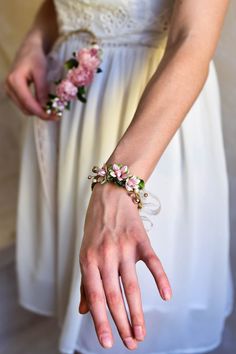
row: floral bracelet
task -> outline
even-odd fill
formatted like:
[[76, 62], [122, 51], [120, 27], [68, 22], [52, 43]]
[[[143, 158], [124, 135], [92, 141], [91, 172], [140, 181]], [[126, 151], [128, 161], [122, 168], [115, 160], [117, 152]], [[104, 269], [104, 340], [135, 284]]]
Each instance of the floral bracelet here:
[[[140, 190], [144, 189], [145, 185], [144, 180], [136, 176], [130, 174], [127, 166], [120, 163], [115, 163], [110, 165], [104, 164], [101, 168], [97, 166], [93, 166], [92, 171], [96, 175], [89, 175], [87, 179], [92, 179], [91, 189], [93, 190], [94, 185], [97, 183], [103, 184], [107, 182], [111, 182], [126, 189], [128, 194], [132, 198], [133, 202], [137, 204], [139, 209], [141, 209], [143, 205], [142, 206], [142, 201], [141, 197], [139, 193]], [[146, 191], [143, 195], [147, 198], [148, 194]]]

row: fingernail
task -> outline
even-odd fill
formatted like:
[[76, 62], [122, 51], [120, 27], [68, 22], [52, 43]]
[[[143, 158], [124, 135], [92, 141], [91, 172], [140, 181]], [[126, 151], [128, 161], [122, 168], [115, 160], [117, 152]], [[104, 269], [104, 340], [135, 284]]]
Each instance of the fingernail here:
[[170, 288], [164, 288], [162, 291], [164, 299], [168, 301], [169, 300], [171, 299], [171, 293], [169, 289]]
[[142, 340], [144, 339], [144, 335], [143, 331], [142, 326], [138, 325], [139, 326], [134, 326], [134, 330], [135, 338], [138, 340]]
[[129, 349], [135, 349], [137, 348], [137, 344], [135, 340], [131, 337], [126, 337], [128, 338], [124, 338], [124, 341], [126, 345]]
[[112, 340], [110, 336], [106, 334], [105, 334], [100, 337], [100, 338], [102, 345], [106, 348], [111, 348], [112, 346]]

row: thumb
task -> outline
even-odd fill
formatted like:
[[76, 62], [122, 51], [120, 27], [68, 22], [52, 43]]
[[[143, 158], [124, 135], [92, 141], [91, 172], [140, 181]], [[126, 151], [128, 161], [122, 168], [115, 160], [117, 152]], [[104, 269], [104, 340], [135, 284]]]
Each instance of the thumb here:
[[82, 314], [84, 314], [88, 312], [89, 310], [87, 303], [86, 298], [85, 292], [82, 280], [81, 281], [80, 289], [81, 299], [80, 297], [79, 312]]
[[45, 106], [46, 103], [48, 98], [49, 87], [46, 78], [46, 74], [44, 70], [35, 70], [33, 73], [33, 78], [35, 86], [35, 94], [36, 98], [43, 108], [44, 105]]

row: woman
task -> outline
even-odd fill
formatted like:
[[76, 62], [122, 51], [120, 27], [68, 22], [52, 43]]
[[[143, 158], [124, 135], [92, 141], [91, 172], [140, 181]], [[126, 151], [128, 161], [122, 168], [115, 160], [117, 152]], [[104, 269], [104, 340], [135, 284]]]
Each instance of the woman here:
[[[19, 190], [17, 229], [17, 266], [21, 305], [44, 315], [56, 315], [62, 327], [60, 350], [64, 353], [100, 353], [111, 346], [114, 353], [126, 353], [130, 348], [144, 354], [205, 352], [219, 345], [225, 318], [230, 313], [232, 306], [229, 260], [228, 189], [223, 144], [217, 78], [212, 60], [226, 11], [228, 0], [197, 1], [193, 0], [158, 1], [88, 0], [46, 0], [41, 7], [30, 30], [18, 51], [13, 66], [6, 80], [6, 91], [25, 114], [30, 116], [26, 123], [22, 157]], [[103, 52], [102, 73], [96, 76], [88, 90], [86, 104], [76, 101], [60, 120], [45, 113], [44, 108], [51, 82], [63, 74], [62, 65], [77, 49], [85, 46], [86, 40], [78, 30], [91, 31], [100, 41]], [[92, 192], [87, 177], [93, 165], [101, 166], [105, 163], [110, 164], [121, 163], [128, 166], [130, 172], [144, 180], [148, 191], [161, 199], [162, 212], [153, 219], [153, 226], [148, 232], [138, 209], [124, 189], [112, 183], [96, 184]], [[35, 96], [28, 90], [31, 81], [35, 89]], [[81, 295], [78, 315], [79, 290]]]

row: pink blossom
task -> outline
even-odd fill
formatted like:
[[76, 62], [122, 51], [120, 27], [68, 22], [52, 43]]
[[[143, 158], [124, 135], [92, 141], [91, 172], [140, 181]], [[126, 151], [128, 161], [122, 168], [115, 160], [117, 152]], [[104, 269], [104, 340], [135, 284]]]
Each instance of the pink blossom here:
[[76, 95], [78, 90], [75, 86], [70, 80], [66, 79], [65, 79], [57, 86], [56, 90], [56, 94], [60, 99], [62, 101], [69, 101], [73, 99]]
[[76, 86], [88, 86], [91, 82], [93, 79], [94, 73], [86, 68], [81, 66], [79, 66], [79, 67], [71, 69], [68, 73], [67, 76], [68, 80], [69, 80]]
[[132, 191], [133, 190], [138, 191], [139, 188], [138, 187], [140, 180], [140, 179], [134, 176], [130, 176], [132, 177], [127, 178], [125, 182], [125, 186], [128, 191]]
[[110, 175], [113, 177], [115, 177], [120, 181], [128, 177], [128, 167], [126, 166], [122, 166], [120, 169], [119, 165], [115, 164], [113, 164], [112, 169], [111, 171], [110, 169]]
[[89, 48], [83, 48], [77, 53], [76, 57], [79, 62], [79, 65], [91, 71], [95, 72], [96, 70], [99, 66], [101, 62], [99, 50], [98, 48], [94, 46], [95, 47]]
[[100, 176], [105, 176], [106, 174], [106, 170], [103, 168], [99, 168], [97, 174]]

